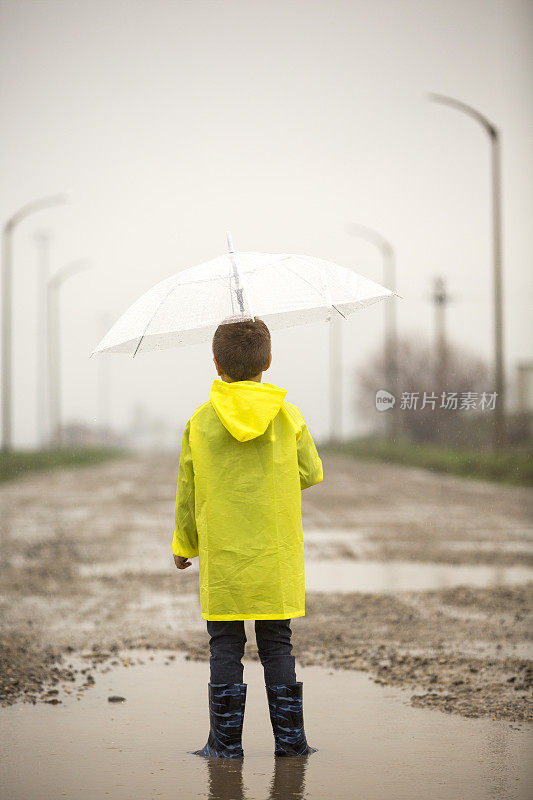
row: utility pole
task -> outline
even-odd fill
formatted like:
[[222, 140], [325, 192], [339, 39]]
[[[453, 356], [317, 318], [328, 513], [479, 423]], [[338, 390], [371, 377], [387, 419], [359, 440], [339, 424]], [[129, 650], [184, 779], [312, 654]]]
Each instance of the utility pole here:
[[447, 292], [443, 278], [439, 277], [435, 279], [433, 292], [431, 298], [435, 308], [435, 345], [436, 347], [435, 374], [437, 393], [440, 401], [441, 392], [446, 389], [448, 376], [448, 349], [446, 333], [446, 307], [450, 301], [450, 296]]
[[493, 444], [495, 449], [501, 448], [506, 443], [505, 388], [503, 344], [503, 303], [502, 280], [502, 226], [501, 203], [501, 158], [500, 133], [496, 126], [476, 109], [454, 98], [436, 94], [429, 94], [429, 100], [450, 106], [476, 120], [483, 128], [489, 137], [491, 148], [491, 179], [493, 282], [494, 344], [494, 368], [495, 390], [497, 394], [495, 409], [495, 420]]
[[48, 313], [47, 290], [50, 268], [50, 244], [51, 238], [49, 232], [43, 230], [35, 235], [34, 239], [38, 250], [37, 301], [37, 388], [36, 395], [37, 429], [37, 444], [40, 449], [48, 445], [47, 423], [48, 391], [48, 372], [47, 368], [48, 360]]

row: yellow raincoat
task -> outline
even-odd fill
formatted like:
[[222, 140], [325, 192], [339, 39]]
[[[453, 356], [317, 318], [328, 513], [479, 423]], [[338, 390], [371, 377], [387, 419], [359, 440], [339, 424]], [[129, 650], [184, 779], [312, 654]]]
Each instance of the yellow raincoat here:
[[229, 383], [216, 379], [213, 383], [209, 401], [198, 408], [185, 426], [180, 457], [175, 512], [175, 530], [172, 546], [172, 553], [190, 558], [199, 556], [201, 616], [207, 620], [281, 619], [305, 615], [304, 549], [301, 510], [301, 491], [323, 480], [322, 464], [299, 408], [284, 400], [287, 391], [273, 385], [248, 380]]

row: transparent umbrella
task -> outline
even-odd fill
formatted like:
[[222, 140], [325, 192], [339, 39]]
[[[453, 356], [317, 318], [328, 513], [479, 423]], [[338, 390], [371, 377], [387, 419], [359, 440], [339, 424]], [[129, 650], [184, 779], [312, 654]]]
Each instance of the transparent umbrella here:
[[125, 353], [131, 355], [183, 345], [210, 341], [219, 323], [260, 318], [272, 329], [330, 320], [333, 314], [343, 317], [381, 300], [400, 295], [353, 271], [325, 260], [303, 255], [250, 252], [234, 252], [231, 237], [228, 233], [228, 253], [209, 261], [184, 270], [158, 283], [139, 298], [117, 321], [92, 353]]

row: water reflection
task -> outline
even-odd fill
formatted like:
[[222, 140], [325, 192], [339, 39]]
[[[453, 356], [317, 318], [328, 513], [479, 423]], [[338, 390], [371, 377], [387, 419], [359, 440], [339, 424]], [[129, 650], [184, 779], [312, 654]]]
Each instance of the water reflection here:
[[246, 795], [244, 789], [243, 776], [242, 772], [243, 768], [244, 759], [223, 759], [212, 758], [207, 759], [208, 777], [208, 796], [210, 800], [246, 800]]
[[[208, 794], [209, 800], [250, 800], [250, 796], [246, 794], [243, 777], [243, 767], [245, 759], [238, 759], [232, 760], [211, 758], [207, 759], [208, 781]], [[305, 787], [305, 773], [309, 756], [283, 758], [274, 758], [274, 766], [268, 800], [302, 800], [306, 796]]]
[[287, 758], [275, 758], [273, 775], [270, 790], [269, 800], [287, 800], [287, 798], [293, 798], [297, 800], [303, 799], [306, 795], [305, 788], [305, 776], [309, 755]]

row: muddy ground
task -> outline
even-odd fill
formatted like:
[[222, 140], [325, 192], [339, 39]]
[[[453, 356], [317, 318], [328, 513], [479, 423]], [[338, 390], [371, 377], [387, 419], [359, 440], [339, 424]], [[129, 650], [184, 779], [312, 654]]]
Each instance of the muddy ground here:
[[[206, 660], [209, 654], [205, 624], [200, 615], [196, 571], [175, 571], [170, 550], [177, 461], [173, 455], [136, 457], [91, 467], [37, 474], [0, 486], [1, 585], [0, 694], [3, 705], [17, 701], [60, 703], [63, 692], [82, 694], [94, 684], [94, 671], [106, 669], [130, 647], [184, 650], [192, 660]], [[292, 620], [294, 651], [299, 663], [369, 671], [375, 681], [409, 689], [412, 703], [472, 717], [489, 716], [517, 722], [533, 720], [532, 603], [532, 582], [514, 586], [436, 588], [430, 591], [376, 592], [307, 592], [306, 617]], [[310, 559], [376, 559], [387, 562], [404, 561], [458, 565], [488, 565], [498, 568], [533, 566], [533, 492], [528, 489], [476, 482], [394, 465], [383, 465], [330, 456], [324, 459], [325, 481], [303, 494], [304, 529], [309, 532], [305, 556]], [[258, 658], [254, 642], [248, 637], [247, 658]], [[82, 654], [84, 667], [72, 656]]]

